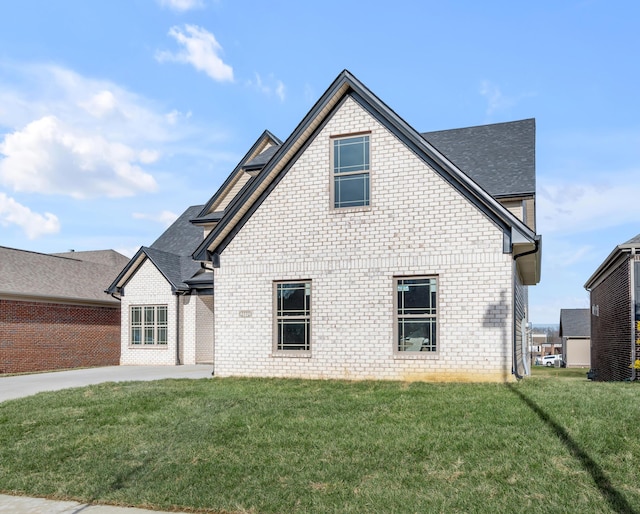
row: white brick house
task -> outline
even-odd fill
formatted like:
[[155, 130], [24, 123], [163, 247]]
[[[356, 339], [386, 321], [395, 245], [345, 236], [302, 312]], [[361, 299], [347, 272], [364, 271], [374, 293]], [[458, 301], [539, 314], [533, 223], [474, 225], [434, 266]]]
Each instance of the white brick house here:
[[[540, 281], [540, 237], [535, 232], [534, 120], [419, 134], [347, 71], [343, 71], [284, 143], [265, 131], [214, 196], [190, 222], [204, 229], [204, 236], [192, 257], [204, 264], [203, 279], [213, 272], [214, 305], [214, 373], [218, 376], [277, 376], [323, 378], [464, 381], [504, 381], [528, 373], [524, 332], [527, 320], [527, 287]], [[145, 302], [133, 277], [124, 272], [111, 290], [126, 286], [126, 299], [132, 286], [136, 291], [133, 303]], [[123, 319], [123, 341], [132, 325]]]

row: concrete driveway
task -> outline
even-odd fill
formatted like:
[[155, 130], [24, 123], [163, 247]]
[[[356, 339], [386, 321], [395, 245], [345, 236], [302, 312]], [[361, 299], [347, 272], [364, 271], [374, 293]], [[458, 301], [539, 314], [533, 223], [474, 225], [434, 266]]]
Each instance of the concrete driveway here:
[[171, 378], [188, 378], [192, 379], [211, 378], [212, 365], [182, 365], [180, 366], [114, 366], [65, 371], [56, 371], [14, 376], [0, 376], [0, 402], [32, 395], [44, 391], [52, 391], [107, 382], [140, 381], [148, 381]]

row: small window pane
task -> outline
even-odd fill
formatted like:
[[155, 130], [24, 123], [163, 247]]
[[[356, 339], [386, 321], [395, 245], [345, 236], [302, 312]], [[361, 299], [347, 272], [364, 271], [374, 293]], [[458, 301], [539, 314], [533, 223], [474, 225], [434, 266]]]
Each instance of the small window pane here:
[[134, 327], [136, 328], [132, 328], [131, 335], [131, 344], [138, 345], [142, 344], [142, 329], [138, 327]]
[[161, 344], [166, 345], [167, 343], [167, 328], [165, 327], [159, 327], [158, 330], [158, 339], [157, 344]]
[[158, 325], [166, 325], [167, 323], [167, 307], [165, 306], [161, 306], [157, 307], [157, 319]]
[[336, 174], [343, 173], [362, 171], [369, 169], [369, 137], [366, 136], [343, 139], [334, 141], [334, 169]]
[[141, 307], [132, 307], [131, 310], [131, 324], [134, 325], [141, 325], [142, 321], [142, 311]]
[[146, 307], [144, 308], [145, 312], [145, 324], [153, 324], [154, 322], [155, 316], [155, 307]]
[[296, 316], [303, 315], [307, 310], [307, 298], [305, 284], [302, 283], [298, 284], [278, 284], [279, 307], [280, 315], [291, 316]]
[[435, 319], [420, 319], [400, 318], [398, 324], [398, 332], [399, 336], [398, 349], [401, 351], [436, 351], [435, 339], [436, 333], [436, 326]]
[[336, 176], [334, 179], [334, 195], [335, 207], [346, 207], [365, 206], [369, 205], [369, 174], [358, 174], [356, 175]]
[[308, 350], [308, 336], [307, 338], [309, 322], [308, 320], [298, 321], [290, 321], [282, 320], [280, 323], [280, 341], [279, 350]]
[[145, 330], [145, 344], [151, 345], [154, 344], [154, 328], [152, 327], [145, 327], [144, 332]]

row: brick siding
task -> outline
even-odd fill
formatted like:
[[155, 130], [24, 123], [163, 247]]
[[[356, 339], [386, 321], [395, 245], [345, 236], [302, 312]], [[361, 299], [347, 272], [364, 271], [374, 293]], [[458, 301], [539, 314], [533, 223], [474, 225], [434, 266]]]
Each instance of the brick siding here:
[[[170, 284], [151, 261], [147, 259], [125, 285], [125, 293], [121, 299], [122, 316], [121, 331], [121, 365], [176, 365], [178, 361], [177, 351], [176, 324], [178, 308], [176, 296], [172, 294]], [[131, 305], [167, 305], [168, 333], [167, 345], [142, 346], [130, 346], [130, 328], [129, 324], [130, 310]]]
[[0, 300], [0, 373], [13, 373], [82, 367], [118, 365], [120, 356], [120, 306], [105, 307], [52, 303], [6, 300]]
[[630, 378], [632, 371], [629, 367], [631, 363], [632, 329], [631, 320], [631, 298], [629, 260], [625, 259], [618, 266], [605, 280], [591, 290], [591, 305], [598, 308], [599, 315], [591, 314], [591, 338], [592, 342], [591, 363], [591, 368], [596, 370], [595, 380], [602, 381], [618, 381]]
[[[220, 376], [283, 376], [323, 378], [459, 381], [511, 381], [513, 320], [513, 277], [511, 256], [503, 253], [503, 234], [499, 228], [350, 98], [340, 107], [221, 255], [221, 267], [215, 270], [215, 373]], [[439, 353], [403, 355], [394, 354], [394, 276], [434, 275], [439, 278], [438, 333]], [[371, 132], [371, 208], [332, 210], [330, 195], [331, 186], [330, 135], [360, 132]], [[273, 281], [303, 279], [312, 281], [311, 355], [291, 357], [273, 352]]]

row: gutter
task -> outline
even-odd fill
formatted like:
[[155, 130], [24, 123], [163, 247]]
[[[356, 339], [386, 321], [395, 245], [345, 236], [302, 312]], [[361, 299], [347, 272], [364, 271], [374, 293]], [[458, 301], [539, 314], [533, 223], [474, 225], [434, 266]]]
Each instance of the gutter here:
[[[512, 318], [513, 331], [512, 335], [513, 347], [512, 372], [518, 380], [524, 377], [518, 373], [518, 368], [516, 360], [516, 333], [517, 329], [516, 324], [516, 288], [513, 286], [513, 311]], [[512, 264], [514, 283], [517, 272], [517, 259], [524, 256], [534, 254], [539, 251], [540, 238], [536, 237], [534, 240], [534, 248], [531, 250], [517, 255], [513, 257], [513, 266]]]

